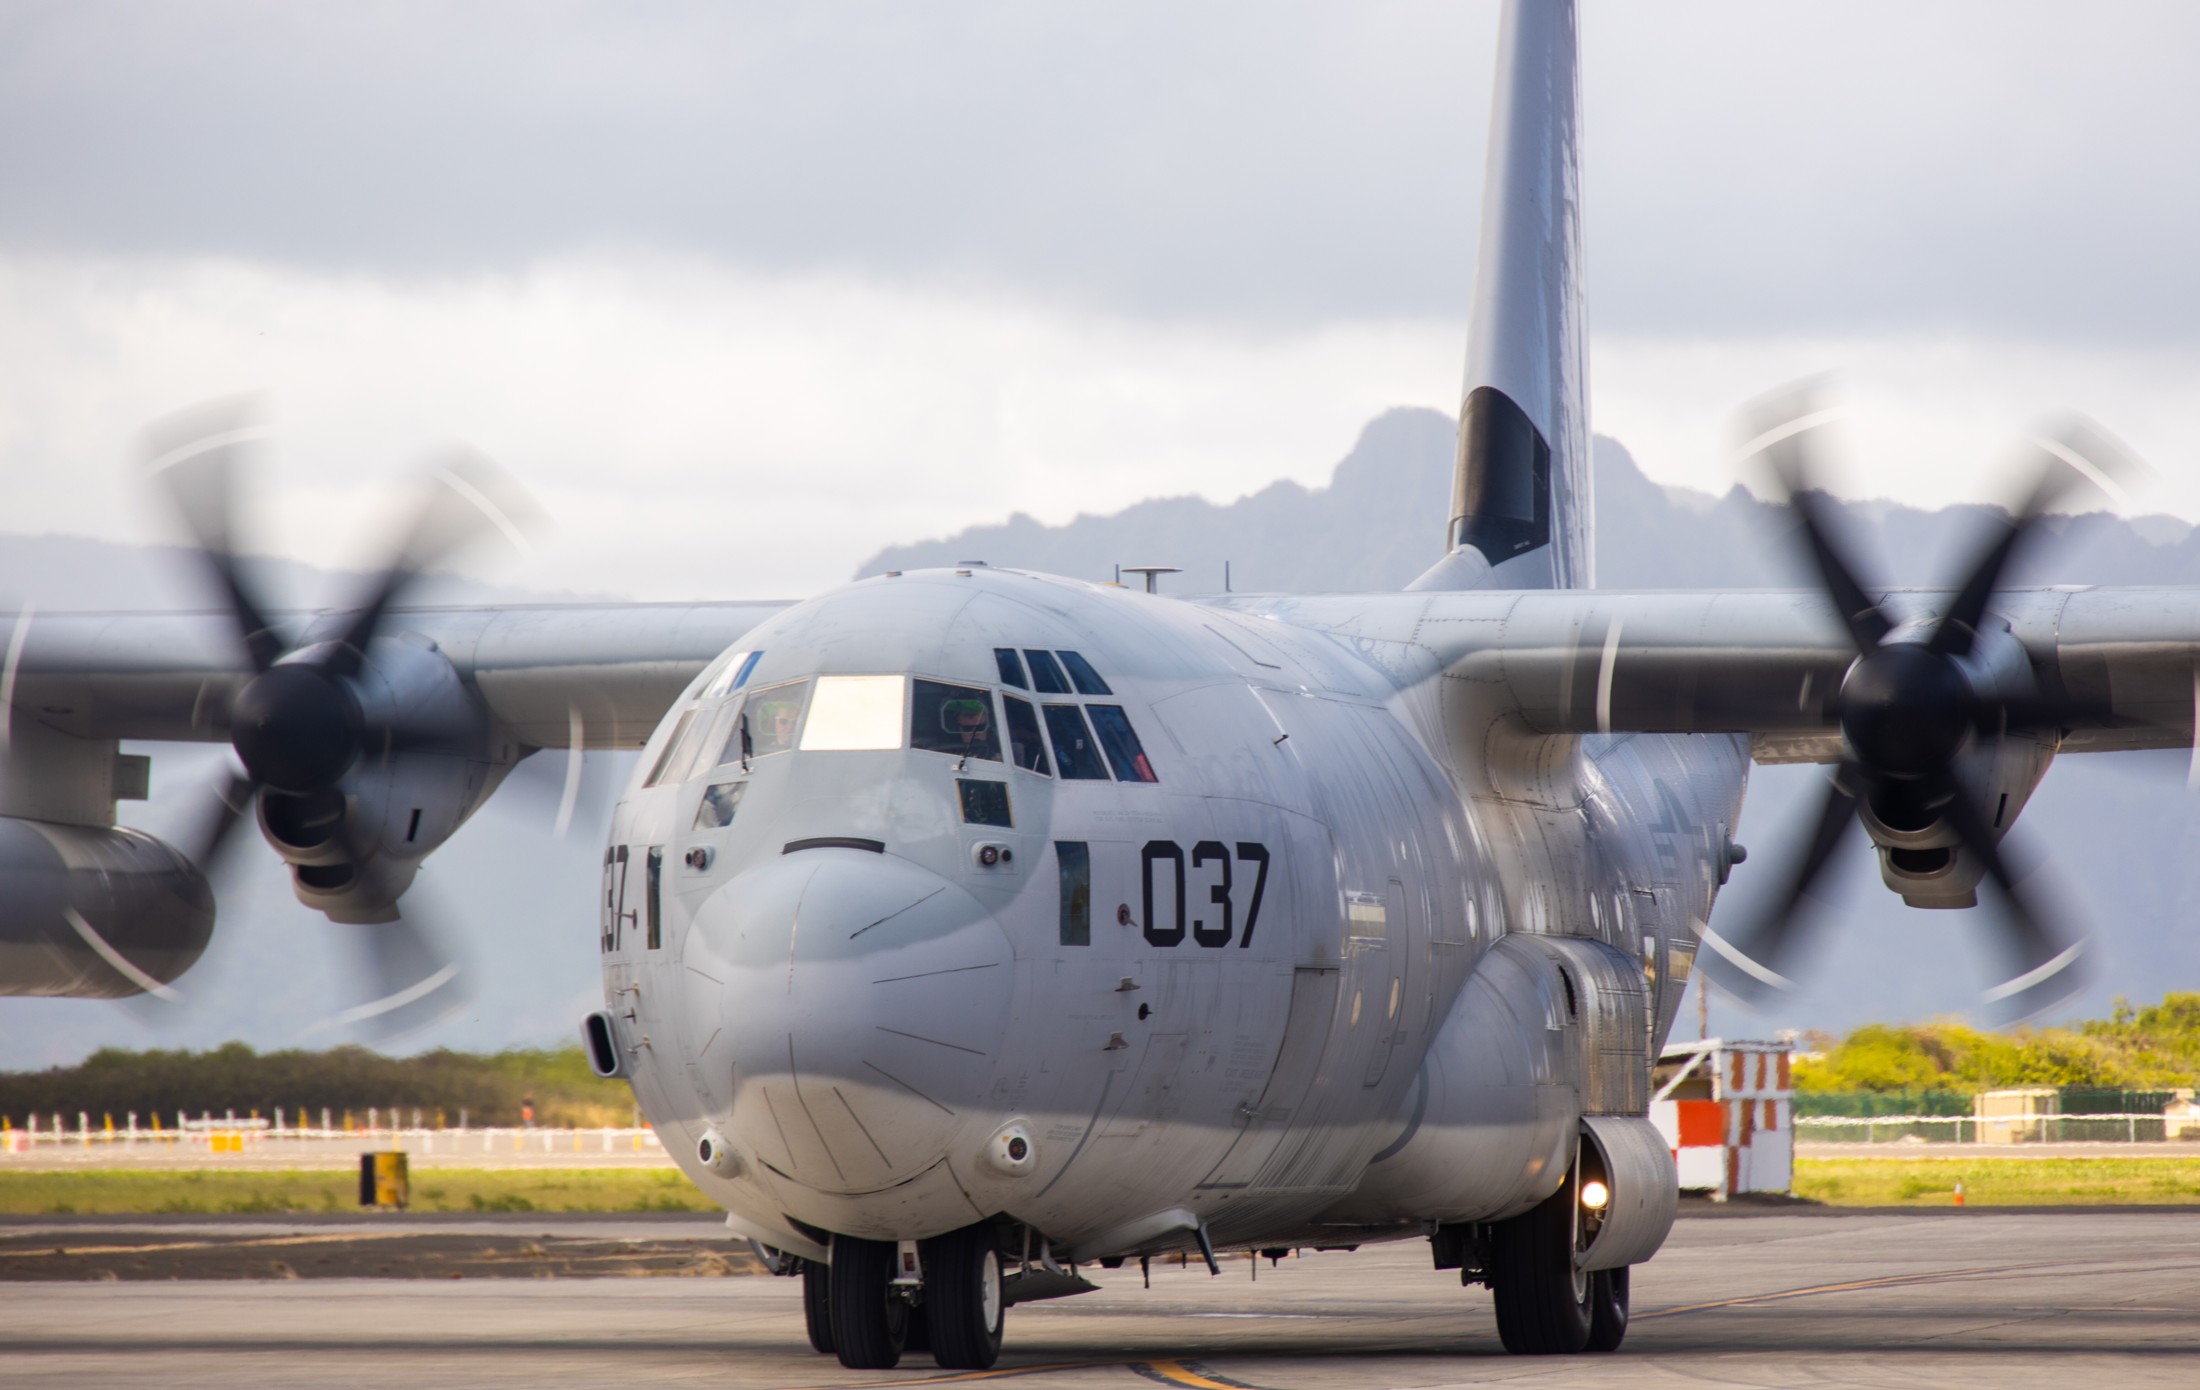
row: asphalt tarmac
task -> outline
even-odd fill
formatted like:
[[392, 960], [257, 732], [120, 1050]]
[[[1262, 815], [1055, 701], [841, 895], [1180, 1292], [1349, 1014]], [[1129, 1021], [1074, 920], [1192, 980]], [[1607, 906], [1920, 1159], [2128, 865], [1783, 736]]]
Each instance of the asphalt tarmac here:
[[[805, 1347], [796, 1281], [740, 1273], [742, 1262], [643, 1258], [619, 1277], [551, 1277], [562, 1250], [578, 1244], [735, 1253], [708, 1219], [588, 1220], [545, 1218], [249, 1223], [14, 1220], [0, 1225], [0, 1258], [42, 1246], [108, 1262], [0, 1286], [0, 1366], [10, 1387], [275, 1383], [323, 1386], [705, 1384], [722, 1387], [974, 1384], [1003, 1378], [1043, 1386], [1242, 1385], [1282, 1390], [1482, 1384], [1982, 1387], [2191, 1385], [2200, 1382], [2200, 1210], [1856, 1212], [1728, 1210], [1684, 1216], [1663, 1253], [1635, 1273], [1635, 1322], [1620, 1353], [1566, 1358], [1509, 1358], [1498, 1347], [1487, 1294], [1430, 1269], [1424, 1242], [1288, 1259], [1275, 1269], [1234, 1258], [1217, 1279], [1198, 1267], [1156, 1266], [1147, 1291], [1134, 1267], [1105, 1275], [1101, 1292], [1011, 1309], [1001, 1367], [986, 1376], [941, 1372], [917, 1355], [896, 1372], [852, 1373]], [[490, 1262], [510, 1278], [307, 1277], [315, 1249], [371, 1235], [390, 1246], [471, 1237], [488, 1250], [542, 1251]], [[135, 1246], [221, 1244], [223, 1259], [283, 1260], [290, 1275], [220, 1274], [172, 1283], [115, 1269]]]

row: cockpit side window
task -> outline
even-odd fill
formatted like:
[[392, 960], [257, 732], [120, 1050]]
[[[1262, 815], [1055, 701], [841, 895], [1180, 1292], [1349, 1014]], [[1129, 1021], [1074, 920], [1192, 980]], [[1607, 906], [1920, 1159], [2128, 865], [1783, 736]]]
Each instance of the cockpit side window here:
[[1042, 694], [1071, 694], [1072, 690], [1053, 654], [1047, 651], [1027, 649], [1025, 655], [1029, 662], [1035, 689]]
[[1122, 707], [1096, 704], [1086, 708], [1110, 764], [1119, 780], [1151, 783], [1158, 781], [1143, 750], [1142, 745]]
[[1011, 760], [1016, 766], [1043, 776], [1050, 774], [1050, 767], [1034, 709], [1030, 703], [1016, 696], [1004, 695]]
[[734, 700], [720, 706], [705, 723], [702, 712], [686, 739], [684, 751], [677, 751], [661, 770], [661, 779], [668, 782], [682, 782], [714, 765], [708, 759], [725, 742], [738, 714], [739, 700]]
[[911, 720], [911, 748], [991, 761], [1001, 761], [1000, 743], [993, 719], [992, 691], [919, 679], [912, 681]]
[[1049, 705], [1044, 707], [1044, 715], [1062, 777], [1071, 780], [1107, 780], [1108, 773], [1079, 710], [1075, 705]]
[[644, 784], [648, 786], [656, 786], [675, 763], [676, 756], [693, 751], [688, 745], [690, 735], [697, 727], [699, 709], [691, 707], [681, 713], [671, 734]]
[[1079, 652], [1065, 650], [1058, 653], [1078, 694], [1106, 696], [1113, 693], [1110, 687], [1086, 659]]
[[750, 694], [736, 723], [731, 742], [738, 757], [741, 750], [739, 745], [745, 730], [749, 742], [748, 757], [761, 757], [792, 749], [795, 745], [810, 683], [807, 679], [759, 689]]
[[1029, 689], [1020, 659], [1014, 649], [1002, 648], [994, 650], [999, 678], [1004, 685], [1018, 689]]

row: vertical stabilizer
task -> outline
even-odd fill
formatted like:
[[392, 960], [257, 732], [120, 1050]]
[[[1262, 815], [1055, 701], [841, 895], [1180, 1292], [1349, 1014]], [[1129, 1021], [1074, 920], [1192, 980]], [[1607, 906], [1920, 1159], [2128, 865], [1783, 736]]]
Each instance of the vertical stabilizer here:
[[1503, 13], [1456, 465], [1445, 557], [1410, 586], [1417, 589], [1590, 587], [1593, 583], [1592, 522], [1584, 312], [1580, 285], [1581, 245], [1576, 15], [1572, 0], [1507, 0]]

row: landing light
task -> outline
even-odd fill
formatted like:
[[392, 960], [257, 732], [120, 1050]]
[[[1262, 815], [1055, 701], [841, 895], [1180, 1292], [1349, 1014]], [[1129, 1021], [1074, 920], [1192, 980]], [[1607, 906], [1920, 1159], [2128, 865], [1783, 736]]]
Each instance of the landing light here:
[[1581, 1191], [1581, 1201], [1583, 1206], [1593, 1211], [1601, 1211], [1608, 1205], [1610, 1194], [1607, 1185], [1602, 1181], [1591, 1179], [1583, 1184]]

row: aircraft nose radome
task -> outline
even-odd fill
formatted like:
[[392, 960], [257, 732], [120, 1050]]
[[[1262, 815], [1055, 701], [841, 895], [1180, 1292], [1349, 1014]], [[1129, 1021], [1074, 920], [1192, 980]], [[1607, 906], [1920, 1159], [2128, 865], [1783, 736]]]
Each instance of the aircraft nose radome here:
[[737, 876], [702, 906], [689, 938], [687, 975], [724, 981], [716, 1013], [733, 1073], [732, 1137], [778, 1171], [819, 1190], [842, 1193], [873, 1191], [906, 1180], [945, 1157], [991, 1085], [1010, 1006], [1012, 955], [1005, 935], [981, 904], [960, 886], [904, 860], [860, 850], [818, 849], [788, 855]]

